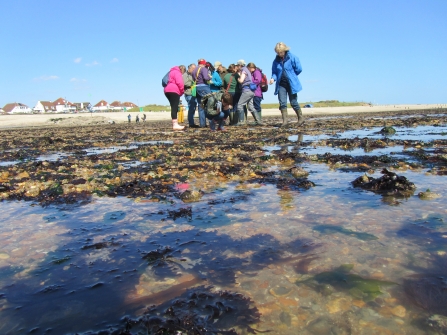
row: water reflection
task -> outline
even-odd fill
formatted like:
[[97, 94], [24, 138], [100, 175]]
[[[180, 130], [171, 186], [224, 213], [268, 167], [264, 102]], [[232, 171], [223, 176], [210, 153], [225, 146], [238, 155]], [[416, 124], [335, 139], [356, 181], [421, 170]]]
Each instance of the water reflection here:
[[[261, 314], [259, 319], [253, 318], [256, 328], [283, 334], [310, 333], [362, 333], [362, 328], [377, 333], [401, 333], [424, 334], [430, 330], [427, 320], [436, 320], [447, 314], [445, 287], [447, 216], [445, 181], [442, 177], [425, 174], [426, 170], [398, 172], [416, 185], [417, 191], [429, 189], [440, 194], [440, 198], [424, 202], [415, 195], [399, 200], [391, 195], [397, 206], [389, 206], [380, 195], [352, 187], [351, 182], [364, 173], [345, 173], [322, 164], [304, 163], [272, 167], [269, 177], [244, 183], [233, 182], [224, 185], [214, 180], [192, 181], [188, 188], [206, 190], [200, 200], [185, 204], [179, 198], [171, 197], [164, 200], [93, 197], [90, 204], [62, 210], [56, 207], [43, 208], [23, 202], [1, 202], [0, 218], [0, 334], [45, 333], [48, 328], [59, 334], [123, 327], [122, 317], [144, 315], [147, 306], [156, 304], [159, 310], [167, 310], [172, 299], [191, 297], [194, 288], [200, 287], [204, 294], [211, 294], [205, 287], [212, 284], [217, 291], [226, 290], [249, 297], [249, 305]], [[304, 145], [314, 139], [299, 133], [294, 143], [271, 149], [283, 152], [310, 152], [315, 149]], [[315, 185], [305, 188], [295, 182], [302, 178], [310, 181]], [[222, 325], [239, 326], [221, 318]], [[219, 301], [225, 306], [232, 306], [231, 300]], [[306, 178], [298, 176], [302, 169], [309, 174]], [[377, 149], [382, 154], [392, 154], [388, 149]], [[213, 294], [211, 306], [219, 306]], [[379, 171], [371, 171], [371, 176], [380, 177]], [[325, 152], [336, 149], [324, 148]]]

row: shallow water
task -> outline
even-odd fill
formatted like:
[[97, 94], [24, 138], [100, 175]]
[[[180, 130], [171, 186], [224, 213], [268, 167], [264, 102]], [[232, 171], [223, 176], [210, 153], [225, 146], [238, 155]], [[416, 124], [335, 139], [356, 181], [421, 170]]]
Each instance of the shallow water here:
[[[405, 292], [404, 281], [414, 275], [423, 275], [446, 272], [435, 261], [444, 260], [447, 252], [447, 214], [445, 177], [426, 174], [426, 170], [396, 172], [405, 176], [417, 186], [416, 193], [406, 198], [387, 197], [351, 187], [351, 182], [363, 173], [348, 173], [330, 169], [326, 164], [302, 164], [316, 186], [308, 190], [298, 191], [280, 189], [268, 184], [231, 183], [225, 184], [213, 179], [195, 181], [186, 187], [205, 190], [205, 194], [199, 202], [185, 204], [172, 196], [163, 200], [95, 197], [93, 202], [83, 206], [42, 208], [29, 202], [0, 202], [0, 334], [7, 334], [62, 334], [104, 329], [112, 325], [119, 325], [122, 317], [142, 315], [145, 306], [162, 303], [181, 295], [187, 286], [212, 285], [217, 289], [238, 292], [251, 298], [262, 315], [260, 323], [252, 326], [259, 330], [270, 330], [275, 334], [383, 334], [426, 334], [429, 328], [422, 320], [433, 314], [414, 303]], [[151, 251], [167, 249], [172, 248], [167, 257], [151, 262], [142, 257]], [[341, 133], [341, 137], [372, 136], [381, 128]], [[442, 197], [425, 202], [416, 195], [428, 188]], [[327, 152], [338, 153], [340, 149], [324, 147], [303, 147], [310, 154]], [[433, 130], [422, 127], [398, 136], [420, 137]], [[389, 154], [402, 148], [375, 149], [372, 154]], [[314, 141], [319, 139], [304, 136], [304, 141]], [[356, 149], [348, 154], [366, 154]], [[182, 209], [187, 209], [184, 215], [177, 215]], [[265, 150], [277, 150], [281, 147], [270, 147]], [[377, 170], [372, 176], [381, 176]]]

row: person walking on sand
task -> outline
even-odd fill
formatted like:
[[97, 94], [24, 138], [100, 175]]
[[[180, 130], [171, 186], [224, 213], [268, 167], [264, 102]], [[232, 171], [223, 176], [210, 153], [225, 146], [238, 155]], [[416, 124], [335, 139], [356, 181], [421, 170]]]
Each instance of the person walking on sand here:
[[131, 115], [130, 113], [127, 117], [128, 119], [128, 123], [131, 123]]
[[146, 114], [143, 114], [143, 115], [142, 119], [144, 123], [146, 120]]
[[136, 117], [135, 122], [138, 123], [139, 123], [140, 120], [138, 115], [136, 115]]
[[184, 92], [184, 83], [182, 75], [186, 70], [185, 66], [181, 65], [179, 66], [175, 66], [170, 69], [168, 83], [164, 89], [165, 95], [169, 102], [171, 107], [171, 111], [172, 127], [174, 131], [179, 131], [184, 130], [185, 126], [179, 126], [177, 117], [180, 99]]
[[304, 122], [304, 118], [299, 104], [297, 98], [297, 93], [301, 91], [302, 87], [300, 82], [297, 76], [302, 72], [302, 68], [299, 59], [289, 51], [290, 49], [287, 45], [282, 42], [276, 44], [274, 49], [277, 55], [274, 60], [272, 66], [272, 76], [269, 83], [270, 85], [276, 82], [276, 85], [274, 94], [278, 96], [279, 104], [279, 108], [281, 112], [283, 122], [281, 126], [287, 126], [288, 122], [287, 107], [287, 95], [289, 98], [290, 103], [298, 118], [298, 126], [301, 126]]

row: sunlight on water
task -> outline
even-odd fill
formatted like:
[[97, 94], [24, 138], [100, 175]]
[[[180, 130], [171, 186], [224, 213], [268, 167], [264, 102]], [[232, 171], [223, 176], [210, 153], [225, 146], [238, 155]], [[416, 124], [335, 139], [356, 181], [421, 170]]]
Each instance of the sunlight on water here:
[[[445, 271], [429, 260], [431, 256], [442, 259], [447, 253], [447, 214], [445, 177], [410, 171], [398, 171], [416, 185], [416, 193], [406, 198], [387, 197], [352, 187], [351, 182], [363, 173], [348, 173], [330, 169], [324, 164], [303, 164], [315, 187], [301, 191], [282, 189], [263, 183], [223, 183], [213, 179], [195, 181], [185, 187], [205, 191], [200, 201], [188, 203], [169, 197], [163, 201], [150, 199], [106, 198], [95, 197], [92, 203], [63, 210], [53, 207], [41, 208], [28, 202], [4, 201], [0, 205], [0, 334], [44, 333], [50, 328], [60, 334], [102, 329], [115, 324], [126, 315], [140, 315], [147, 305], [160, 304], [185, 292], [186, 288], [198, 285], [214, 285], [215, 289], [239, 292], [251, 298], [262, 315], [262, 322], [255, 328], [278, 334], [297, 334], [297, 329], [303, 329], [304, 334], [335, 334], [360, 333], [360, 329], [367, 328], [378, 334], [386, 333], [426, 334], [425, 325], [414, 326], [414, 319], [424, 311], [409, 302], [407, 279], [416, 274], [430, 274]], [[429, 201], [421, 200], [416, 194], [427, 189], [442, 196]], [[310, 154], [327, 152], [343, 154], [339, 148], [304, 148]], [[343, 137], [370, 136], [379, 129], [341, 133]], [[377, 149], [373, 154], [388, 155], [403, 148]], [[428, 130], [419, 129], [405, 136], [420, 138]], [[364, 154], [363, 150], [355, 149], [348, 154]], [[281, 147], [268, 147], [268, 151], [277, 150]], [[373, 177], [381, 176], [376, 170]]]

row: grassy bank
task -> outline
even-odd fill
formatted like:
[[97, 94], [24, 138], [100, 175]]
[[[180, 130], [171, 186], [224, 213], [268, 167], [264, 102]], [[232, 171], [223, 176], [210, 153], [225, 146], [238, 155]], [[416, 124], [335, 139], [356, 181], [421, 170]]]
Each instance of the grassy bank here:
[[[335, 107], [356, 106], [360, 106], [369, 105], [369, 103], [363, 102], [343, 102], [336, 100], [324, 100], [326, 101], [310, 102], [303, 102], [299, 101], [301, 107], [302, 107], [307, 104], [311, 104], [314, 108], [321, 107]], [[274, 109], [279, 107], [279, 103], [264, 103], [260, 106], [265, 109]], [[290, 104], [288, 104], [288, 107], [291, 108]]]
[[[355, 106], [360, 106], [369, 105], [369, 103], [361, 102], [341, 102], [337, 100], [324, 100], [326, 101], [310, 102], [300, 102], [300, 105], [303, 106], [307, 104], [312, 104], [314, 108], [321, 107], [332, 107]], [[154, 104], [150, 104], [143, 107], [143, 112], [151, 112], [165, 111], [170, 112], [170, 106], [158, 105]], [[276, 109], [279, 107], [278, 103], [263, 103], [262, 106], [263, 109]], [[141, 107], [134, 107], [136, 108], [129, 109], [128, 112], [139, 112]], [[288, 107], [291, 108], [290, 104], [288, 104]]]

